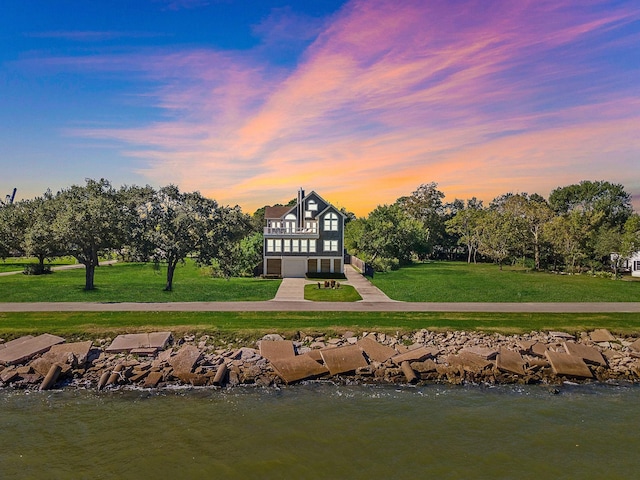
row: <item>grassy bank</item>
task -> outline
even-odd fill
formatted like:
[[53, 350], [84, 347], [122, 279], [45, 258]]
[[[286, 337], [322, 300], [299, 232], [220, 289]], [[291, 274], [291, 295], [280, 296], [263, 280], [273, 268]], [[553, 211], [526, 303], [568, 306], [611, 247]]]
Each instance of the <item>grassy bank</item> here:
[[292, 335], [296, 332], [313, 333], [339, 332], [349, 330], [358, 333], [372, 331], [396, 333], [423, 329], [498, 332], [508, 334], [555, 330], [575, 332], [604, 328], [620, 334], [631, 334], [640, 333], [640, 315], [632, 313], [578, 314], [492, 313], [465, 313], [431, 312], [422, 313], [344, 312], [237, 312], [29, 312], [25, 313], [0, 313], [0, 337], [6, 340], [28, 334], [50, 333], [66, 337], [96, 338], [115, 334], [159, 330], [170, 330], [174, 332], [210, 333], [233, 341], [259, 338], [262, 334], [277, 332]]
[[85, 273], [84, 269], [60, 271], [47, 275], [34, 276], [16, 275], [0, 277], [0, 302], [45, 302], [49, 301], [70, 302], [82, 301], [97, 302], [178, 302], [201, 301], [251, 301], [268, 300], [273, 298], [280, 284], [280, 280], [267, 280], [248, 278], [234, 278], [227, 280], [220, 278], [212, 278], [205, 269], [199, 268], [192, 262], [177, 266], [172, 293], [163, 291], [166, 279], [166, 267], [155, 268], [153, 264], [133, 263], [102, 266], [96, 269], [95, 278], [96, 289], [92, 291], [84, 291]]
[[393, 299], [412, 302], [617, 302], [640, 301], [640, 281], [628, 279], [624, 280], [615, 280], [593, 277], [586, 275], [561, 275], [544, 272], [536, 272], [517, 267], [503, 267], [502, 272], [495, 264], [469, 264], [458, 262], [434, 262], [408, 266], [396, 271], [385, 273], [376, 273], [373, 283]]

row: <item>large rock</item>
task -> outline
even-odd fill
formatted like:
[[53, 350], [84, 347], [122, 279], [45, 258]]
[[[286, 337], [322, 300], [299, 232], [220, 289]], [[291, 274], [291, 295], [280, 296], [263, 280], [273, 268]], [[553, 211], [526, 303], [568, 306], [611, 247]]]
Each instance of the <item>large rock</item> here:
[[272, 362], [276, 360], [291, 358], [295, 356], [295, 352], [293, 342], [289, 340], [266, 340], [264, 339], [260, 341], [260, 355]]
[[520, 375], [524, 375], [525, 366], [525, 362], [519, 353], [505, 348], [501, 348], [496, 358], [496, 364], [497, 368], [503, 371]]
[[597, 349], [581, 344], [570, 342], [564, 342], [564, 347], [567, 353], [574, 356], [582, 358], [586, 362], [593, 364], [602, 366], [606, 366], [607, 364], [601, 353]]
[[192, 345], [184, 345], [174, 356], [169, 359], [168, 363], [172, 366], [174, 371], [177, 375], [185, 373], [190, 373], [200, 357], [201, 353], [197, 347]]
[[581, 358], [571, 355], [557, 352], [547, 351], [545, 354], [550, 363], [555, 374], [565, 376], [587, 378], [592, 378], [593, 374], [592, 373], [586, 364]]
[[596, 329], [589, 334], [590, 340], [596, 343], [603, 342], [611, 342], [616, 340], [614, 336], [606, 329]]
[[44, 377], [50, 370], [53, 365], [58, 364], [67, 364], [72, 365], [75, 360], [73, 353], [61, 351], [55, 352], [50, 350], [40, 357], [33, 360], [29, 364], [33, 370]]
[[413, 362], [414, 361], [422, 361], [428, 358], [432, 358], [436, 356], [440, 353], [440, 349], [433, 347], [425, 347], [423, 346], [398, 355], [392, 357], [392, 361], [397, 365], [401, 365], [405, 361]]
[[370, 360], [382, 363], [397, 354], [396, 351], [390, 347], [382, 344], [369, 337], [364, 337], [356, 343], [365, 353]]
[[165, 348], [171, 338], [171, 332], [152, 332], [150, 333], [126, 334], [117, 336], [113, 341], [110, 346], [105, 349], [106, 352], [111, 353], [128, 352], [134, 349], [155, 349], [160, 350]]
[[467, 351], [463, 351], [458, 355], [448, 355], [446, 359], [447, 365], [460, 367], [469, 372], [480, 372], [488, 368], [493, 367], [493, 363], [478, 355]]
[[314, 378], [325, 374], [329, 372], [327, 368], [316, 361], [308, 355], [305, 354], [292, 357], [277, 359], [271, 362], [276, 372], [285, 383], [290, 383], [310, 378]]
[[368, 365], [361, 349], [356, 345], [349, 345], [347, 346], [332, 348], [321, 350], [322, 359], [329, 370], [331, 375], [350, 372], [354, 371], [358, 368]]
[[48, 334], [43, 334], [36, 337], [21, 338], [16, 341], [9, 342], [9, 345], [0, 350], [0, 364], [8, 365], [19, 364], [29, 359], [38, 354], [46, 352], [54, 345], [64, 342], [64, 338]]
[[78, 365], [83, 365], [86, 361], [93, 344], [93, 341], [87, 341], [83, 342], [79, 342], [58, 344], [51, 347], [49, 351], [51, 353], [56, 353], [60, 352], [65, 353], [72, 353], [74, 356]]

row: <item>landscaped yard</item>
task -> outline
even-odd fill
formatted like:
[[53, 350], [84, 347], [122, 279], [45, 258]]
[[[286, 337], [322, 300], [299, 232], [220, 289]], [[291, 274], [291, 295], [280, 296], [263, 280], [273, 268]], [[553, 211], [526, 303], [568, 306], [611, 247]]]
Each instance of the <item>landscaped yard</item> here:
[[36, 276], [27, 276], [20, 274], [0, 277], [0, 302], [74, 302], [79, 301], [102, 302], [179, 302], [202, 301], [251, 301], [268, 300], [273, 298], [280, 284], [280, 280], [268, 280], [249, 278], [232, 278], [228, 280], [207, 275], [206, 270], [200, 269], [190, 260], [185, 265], [179, 265], [176, 270], [172, 292], [163, 291], [166, 279], [166, 267], [162, 266], [158, 269], [151, 263], [129, 263], [101, 266], [96, 269], [95, 280], [96, 289], [92, 291], [84, 291], [85, 272], [83, 268]]
[[361, 300], [362, 298], [353, 286], [341, 284], [339, 288], [318, 288], [318, 283], [305, 285], [304, 296], [305, 300], [335, 302], [352, 302]]
[[412, 302], [619, 302], [640, 301], [640, 281], [630, 279], [622, 280], [614, 280], [594, 277], [586, 275], [561, 275], [544, 272], [537, 272], [526, 270], [520, 267], [503, 267], [502, 271], [494, 264], [470, 264], [459, 262], [433, 262], [421, 264], [416, 264], [387, 273], [376, 273], [373, 280], [374, 284], [393, 299]]

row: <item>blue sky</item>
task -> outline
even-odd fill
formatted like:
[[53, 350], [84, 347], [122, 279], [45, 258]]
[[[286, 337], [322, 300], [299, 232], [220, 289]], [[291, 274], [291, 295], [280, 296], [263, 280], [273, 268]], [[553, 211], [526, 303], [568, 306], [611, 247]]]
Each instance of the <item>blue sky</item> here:
[[239, 204], [250, 213], [261, 205], [290, 200], [299, 186], [317, 190], [327, 199], [362, 215], [415, 189], [419, 184], [436, 181], [449, 199], [476, 196], [488, 200], [507, 192], [536, 192], [546, 196], [554, 188], [587, 179], [622, 183], [640, 208], [640, 72], [640, 4], [636, 1], [466, 1], [408, 1], [374, 0], [284, 2], [257, 1], [10, 1], [3, 4], [0, 32], [0, 195], [18, 187], [18, 198], [28, 198], [92, 178], [108, 177], [114, 184], [178, 184], [182, 190], [197, 190], [225, 204]]

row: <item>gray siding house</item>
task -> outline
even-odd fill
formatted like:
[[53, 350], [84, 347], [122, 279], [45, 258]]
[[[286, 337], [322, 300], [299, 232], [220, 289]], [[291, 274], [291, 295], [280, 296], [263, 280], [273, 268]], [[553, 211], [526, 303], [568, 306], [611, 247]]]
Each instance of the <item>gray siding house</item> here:
[[303, 277], [308, 273], [344, 273], [343, 257], [344, 239], [344, 214], [313, 191], [307, 195], [300, 188], [295, 206], [266, 207], [265, 214], [263, 265], [265, 275], [285, 277]]

